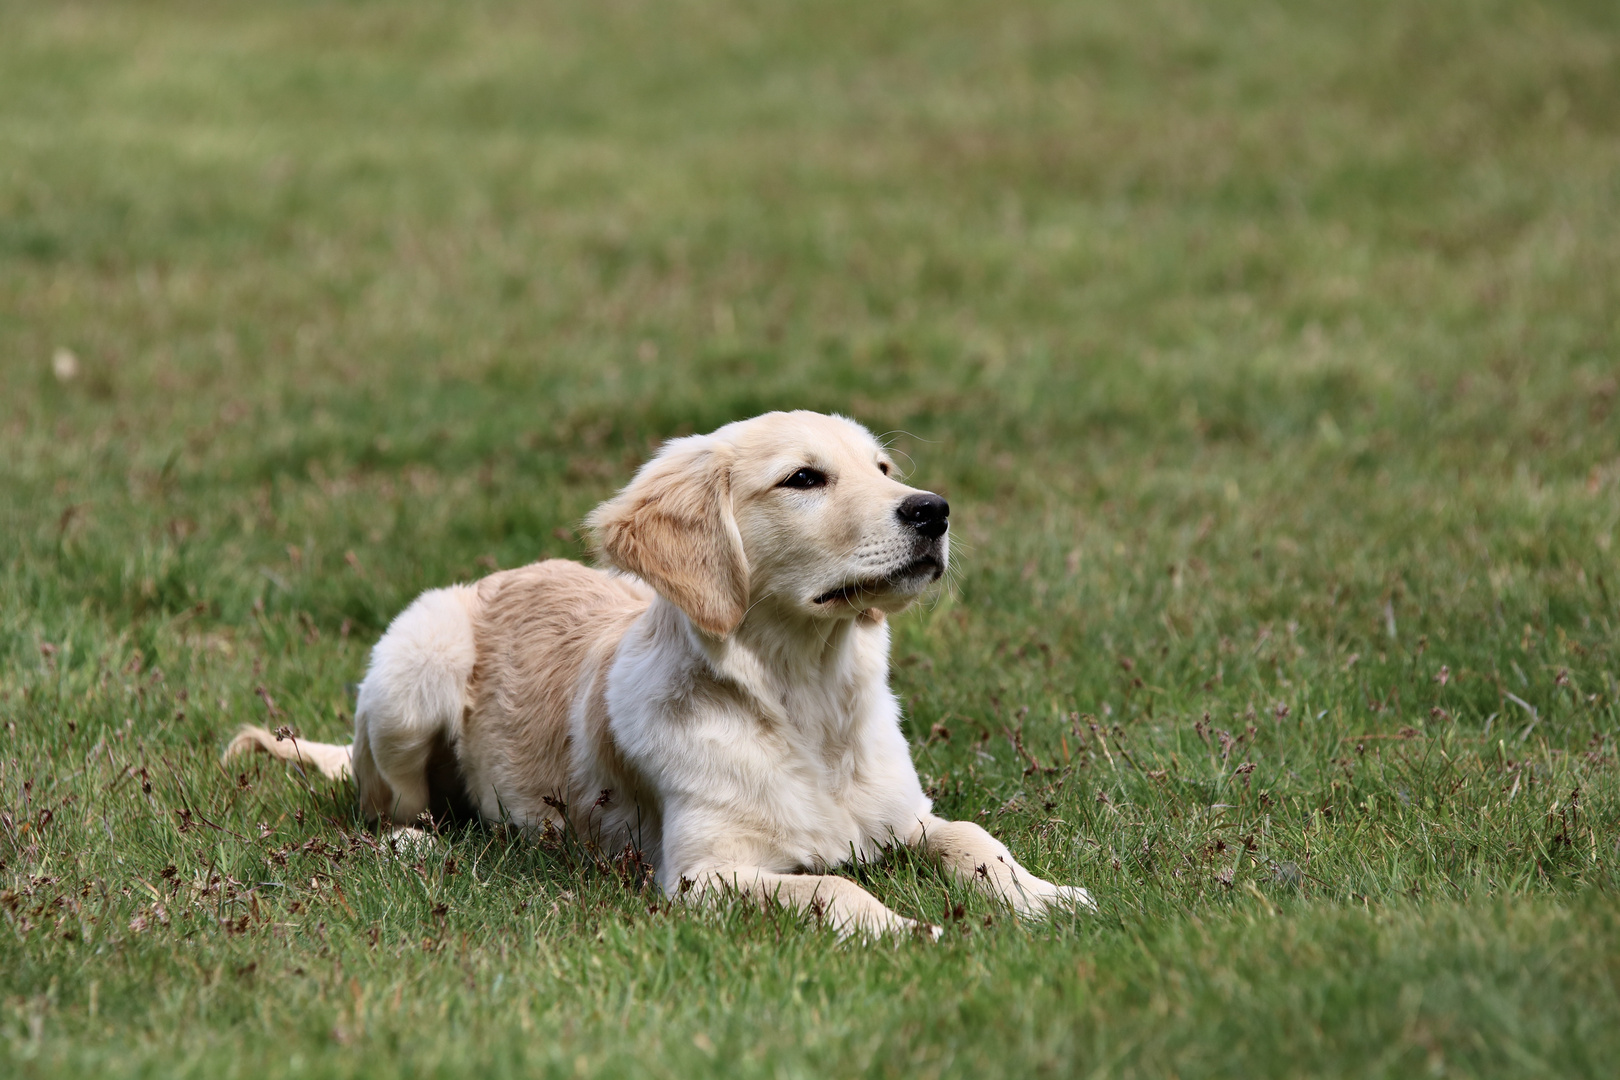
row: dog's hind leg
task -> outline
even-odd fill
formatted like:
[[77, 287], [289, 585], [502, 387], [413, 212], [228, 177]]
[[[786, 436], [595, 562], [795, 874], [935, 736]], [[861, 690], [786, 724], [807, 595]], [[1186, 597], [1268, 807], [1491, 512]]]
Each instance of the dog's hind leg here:
[[367, 711], [357, 709], [356, 726], [356, 739], [353, 749], [353, 770], [359, 792], [361, 812], [367, 821], [391, 821], [398, 799], [393, 789], [380, 772], [372, 753], [367, 725]]
[[475, 660], [475, 643], [471, 612], [477, 596], [473, 587], [461, 586], [425, 592], [396, 618], [375, 648], [357, 703], [353, 765], [363, 813], [370, 819], [409, 825], [430, 805], [429, 765], [436, 750], [445, 745], [453, 748], [459, 740], [469, 681]]

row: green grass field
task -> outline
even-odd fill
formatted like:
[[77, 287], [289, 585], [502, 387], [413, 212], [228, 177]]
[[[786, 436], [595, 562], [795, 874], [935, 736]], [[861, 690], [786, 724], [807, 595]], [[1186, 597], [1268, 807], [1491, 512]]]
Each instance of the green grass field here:
[[[8, 1076], [1612, 1076], [1620, 1065], [1620, 552], [1620, 8], [1608, 0], [976, 2], [200, 3], [0, 3], [0, 1072]], [[236, 724], [274, 720], [317, 738], [343, 736], [371, 642], [418, 590], [547, 556], [585, 556], [578, 522], [663, 440], [778, 406], [846, 412], [889, 437], [955, 511], [953, 586], [895, 625], [895, 674], [917, 763], [943, 814], [981, 820], [1038, 873], [1094, 890], [1101, 913], [1024, 926], [912, 859], [852, 872], [899, 912], [947, 924], [941, 942], [847, 943], [781, 912], [673, 908], [586, 852], [464, 827], [415, 864], [380, 853], [343, 789], [265, 764], [222, 770], [216, 756]]]

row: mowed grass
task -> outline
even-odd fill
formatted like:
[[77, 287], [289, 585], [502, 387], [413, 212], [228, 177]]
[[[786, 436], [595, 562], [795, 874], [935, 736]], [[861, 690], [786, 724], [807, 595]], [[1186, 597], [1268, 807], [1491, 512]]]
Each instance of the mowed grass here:
[[[1607, 2], [1373, 2], [424, 3], [0, 4], [0, 1071], [17, 1076], [816, 1076], [1611, 1075], [1620, 1056], [1620, 786], [1617, 775], [1620, 467], [1620, 9]], [[573, 843], [538, 848], [484, 827], [448, 831], [430, 855], [393, 858], [360, 824], [347, 790], [261, 763], [222, 769], [216, 756], [237, 723], [290, 723], [309, 738], [343, 738], [370, 643], [418, 590], [547, 556], [584, 556], [579, 520], [663, 440], [778, 406], [847, 412], [886, 436], [954, 506], [951, 587], [895, 624], [895, 678], [918, 765], [944, 814], [981, 820], [1046, 877], [1091, 887], [1101, 912], [1023, 925], [911, 859], [850, 871], [897, 910], [947, 925], [941, 942], [848, 943], [785, 913], [676, 908]]]

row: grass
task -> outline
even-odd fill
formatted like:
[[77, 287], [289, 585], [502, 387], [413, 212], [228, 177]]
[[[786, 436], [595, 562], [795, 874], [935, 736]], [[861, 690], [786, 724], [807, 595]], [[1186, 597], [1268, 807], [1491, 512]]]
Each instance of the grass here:
[[[1610, 2], [1051, 2], [153, 3], [0, 6], [0, 1066], [11, 1076], [452, 1076], [1609, 1075], [1620, 1056], [1620, 786], [1616, 775], [1620, 474], [1620, 14]], [[954, 507], [961, 573], [951, 591], [896, 624], [895, 675], [918, 765], [944, 814], [981, 819], [1045, 876], [1093, 889], [1101, 914], [1023, 926], [908, 859], [854, 872], [897, 910], [948, 924], [940, 944], [846, 945], [779, 912], [673, 910], [586, 853], [467, 828], [415, 864], [379, 853], [344, 790], [263, 765], [225, 772], [215, 757], [236, 723], [276, 719], [317, 738], [342, 734], [371, 641], [417, 590], [546, 556], [583, 554], [577, 523], [661, 440], [779, 405], [845, 411], [886, 433]]]

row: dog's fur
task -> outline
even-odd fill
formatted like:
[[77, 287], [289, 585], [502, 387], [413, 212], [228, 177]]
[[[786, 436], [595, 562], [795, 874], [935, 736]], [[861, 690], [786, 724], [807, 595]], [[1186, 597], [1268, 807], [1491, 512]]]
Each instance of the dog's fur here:
[[[1055, 906], [1092, 906], [1088, 893], [1035, 877], [979, 825], [936, 818], [919, 784], [888, 682], [889, 616], [903, 609], [944, 571], [948, 555], [944, 501], [901, 484], [883, 447], [863, 427], [844, 418], [798, 412], [769, 414], [670, 443], [588, 521], [609, 572], [555, 559], [423, 594], [397, 617], [377, 645], [359, 694], [352, 747], [311, 744], [246, 727], [225, 754], [258, 750], [313, 765], [330, 778], [353, 776], [367, 818], [407, 826], [438, 801], [461, 797], [486, 818], [544, 830], [567, 823], [604, 850], [640, 849], [666, 892], [696, 897], [722, 888], [823, 913], [843, 933], [878, 933], [919, 927], [828, 867], [879, 857], [888, 845], [906, 844], [935, 857], [949, 873], [1033, 916]], [[902, 517], [902, 501], [934, 505], [932, 527]], [[459, 775], [460, 790], [434, 790], [432, 779]]]

